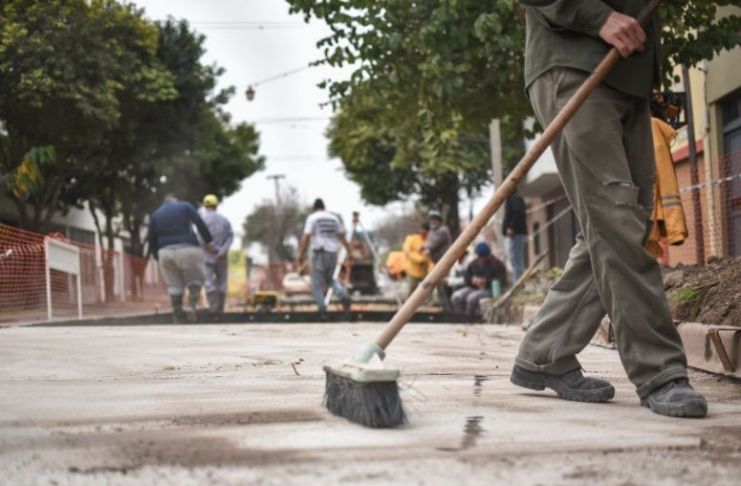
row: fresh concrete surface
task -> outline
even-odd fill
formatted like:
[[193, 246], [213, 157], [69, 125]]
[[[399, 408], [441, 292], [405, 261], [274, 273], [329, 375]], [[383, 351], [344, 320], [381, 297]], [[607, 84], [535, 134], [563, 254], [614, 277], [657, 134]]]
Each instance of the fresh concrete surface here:
[[411, 420], [407, 426], [393, 430], [369, 430], [328, 414], [321, 405], [324, 381], [321, 364], [349, 356], [382, 328], [376, 324], [289, 325], [13, 328], [0, 328], [0, 484], [345, 484], [713, 484], [737, 484], [741, 474], [741, 384], [710, 375], [693, 372], [692, 380], [710, 401], [710, 416], [702, 421], [660, 417], [641, 407], [614, 351], [595, 347], [587, 348], [581, 357], [586, 371], [613, 381], [618, 392], [610, 404], [586, 404], [561, 401], [551, 393], [532, 393], [509, 384], [508, 374], [522, 331], [511, 326], [409, 325], [390, 347], [386, 362], [402, 368], [401, 391]]

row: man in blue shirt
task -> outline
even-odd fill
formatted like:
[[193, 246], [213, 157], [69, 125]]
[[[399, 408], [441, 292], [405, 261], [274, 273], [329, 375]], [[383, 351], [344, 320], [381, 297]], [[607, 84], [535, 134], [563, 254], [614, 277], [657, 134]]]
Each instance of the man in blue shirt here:
[[[161, 206], [151, 215], [149, 227], [149, 254], [159, 261], [161, 271], [168, 288], [173, 308], [174, 321], [178, 323], [185, 321], [195, 322], [197, 304], [204, 281], [203, 266], [204, 266], [203, 255], [197, 238], [192, 227], [195, 225], [208, 251], [213, 252], [212, 237], [205, 223], [190, 203], [178, 201], [174, 195], [168, 195]], [[187, 286], [189, 293], [187, 309], [183, 311], [183, 297]]]

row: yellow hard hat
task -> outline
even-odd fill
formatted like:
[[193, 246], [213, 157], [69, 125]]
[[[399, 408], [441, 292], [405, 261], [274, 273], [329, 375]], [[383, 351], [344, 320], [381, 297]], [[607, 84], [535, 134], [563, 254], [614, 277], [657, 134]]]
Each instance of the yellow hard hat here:
[[214, 207], [218, 206], [219, 201], [217, 196], [213, 194], [207, 194], [203, 199], [203, 205], [206, 206], [210, 207]]

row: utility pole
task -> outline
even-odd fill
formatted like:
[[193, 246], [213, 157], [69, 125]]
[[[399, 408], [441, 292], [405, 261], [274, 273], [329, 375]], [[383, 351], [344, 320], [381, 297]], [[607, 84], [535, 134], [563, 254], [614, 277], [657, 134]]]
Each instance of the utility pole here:
[[[276, 244], [281, 246], [283, 243], [282, 238], [283, 224], [282, 203], [280, 193], [280, 180], [285, 178], [285, 175], [281, 174], [268, 175], [266, 179], [273, 180], [275, 188], [276, 207], [275, 208], [275, 219], [272, 231], [277, 231], [276, 235], [277, 239]], [[268, 256], [269, 262], [272, 262], [275, 254], [275, 261], [277, 262], [281, 259], [277, 249], [277, 246], [268, 249]], [[275, 288], [281, 288], [282, 283], [276, 274], [271, 269], [270, 276], [271, 279]]]
[[691, 185], [696, 188], [692, 192], [694, 224], [696, 245], [696, 257], [698, 265], [703, 265], [705, 261], [704, 240], [704, 233], [699, 183], [699, 177], [697, 161], [697, 155], [691, 89], [689, 73], [687, 66], [682, 64], [682, 75], [685, 94], [685, 112], [688, 148], [688, 154], [691, 172]]
[[[490, 154], [492, 169], [494, 189], [497, 190], [503, 181], [503, 170], [501, 134], [500, 123], [500, 119], [493, 119], [490, 124], [489, 128], [490, 144]], [[494, 215], [495, 227], [501, 227], [503, 215], [501, 207]]]
[[280, 186], [280, 180], [285, 178], [286, 176], [282, 174], [276, 174], [268, 176], [267, 175], [267, 179], [272, 179], [274, 182], [275, 188], [276, 202], [278, 207], [282, 206], [281, 205]]

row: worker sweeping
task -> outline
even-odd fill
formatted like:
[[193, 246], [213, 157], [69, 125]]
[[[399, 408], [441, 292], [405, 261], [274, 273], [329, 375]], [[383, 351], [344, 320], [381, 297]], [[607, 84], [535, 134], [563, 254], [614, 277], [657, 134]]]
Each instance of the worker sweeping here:
[[369, 427], [394, 427], [406, 421], [398, 387], [399, 370], [383, 364], [386, 349], [511, 194], [551, 144], [565, 189], [584, 231], [579, 235], [562, 278], [552, 289], [540, 314], [524, 339], [510, 380], [519, 385], [536, 390], [553, 387], [562, 398], [584, 401], [607, 401], [614, 395], [614, 388], [604, 380], [583, 377], [576, 355], [590, 340], [606, 311], [615, 324], [619, 353], [631, 380], [636, 384], [641, 403], [655, 412], [675, 416], [705, 416], [707, 407], [704, 397], [690, 387], [686, 378], [686, 358], [667, 306], [657, 263], [643, 247], [652, 196], [651, 183], [653, 168], [647, 97], [657, 74], [656, 67], [658, 30], [654, 24], [647, 29], [652, 40], [644, 45], [646, 34], [640, 26], [648, 26], [661, 0], [587, 1], [521, 0], [527, 7], [526, 77], [529, 94], [544, 130], [439, 260], [431, 271], [374, 340], [365, 344], [350, 361], [326, 364], [325, 404], [331, 413]]
[[213, 238], [212, 243], [216, 252], [204, 250], [204, 262], [206, 294], [210, 311], [215, 316], [222, 314], [224, 310], [227, 292], [228, 272], [228, 253], [233, 241], [233, 229], [227, 218], [217, 212], [219, 201], [217, 195], [209, 194], [203, 198], [203, 209], [200, 213]]
[[618, 350], [627, 375], [636, 387], [641, 403], [656, 413], [670, 416], [697, 417], [706, 415], [707, 405], [703, 396], [692, 389], [687, 380], [687, 361], [665, 297], [660, 266], [644, 247], [652, 211], [655, 167], [648, 98], [659, 77], [659, 32], [656, 20], [643, 29], [635, 18], [646, 4], [644, 0], [580, 1], [519, 0], [526, 7], [527, 39], [525, 61], [526, 88], [537, 117], [544, 126], [548, 124], [612, 46], [623, 57], [551, 144], [561, 181], [581, 227], [562, 276], [551, 289], [521, 344], [511, 376], [513, 384], [536, 390], [551, 388], [563, 399], [590, 402], [610, 401], [615, 388], [605, 380], [583, 376], [577, 354], [590, 342], [606, 312], [610, 316], [615, 330]]

